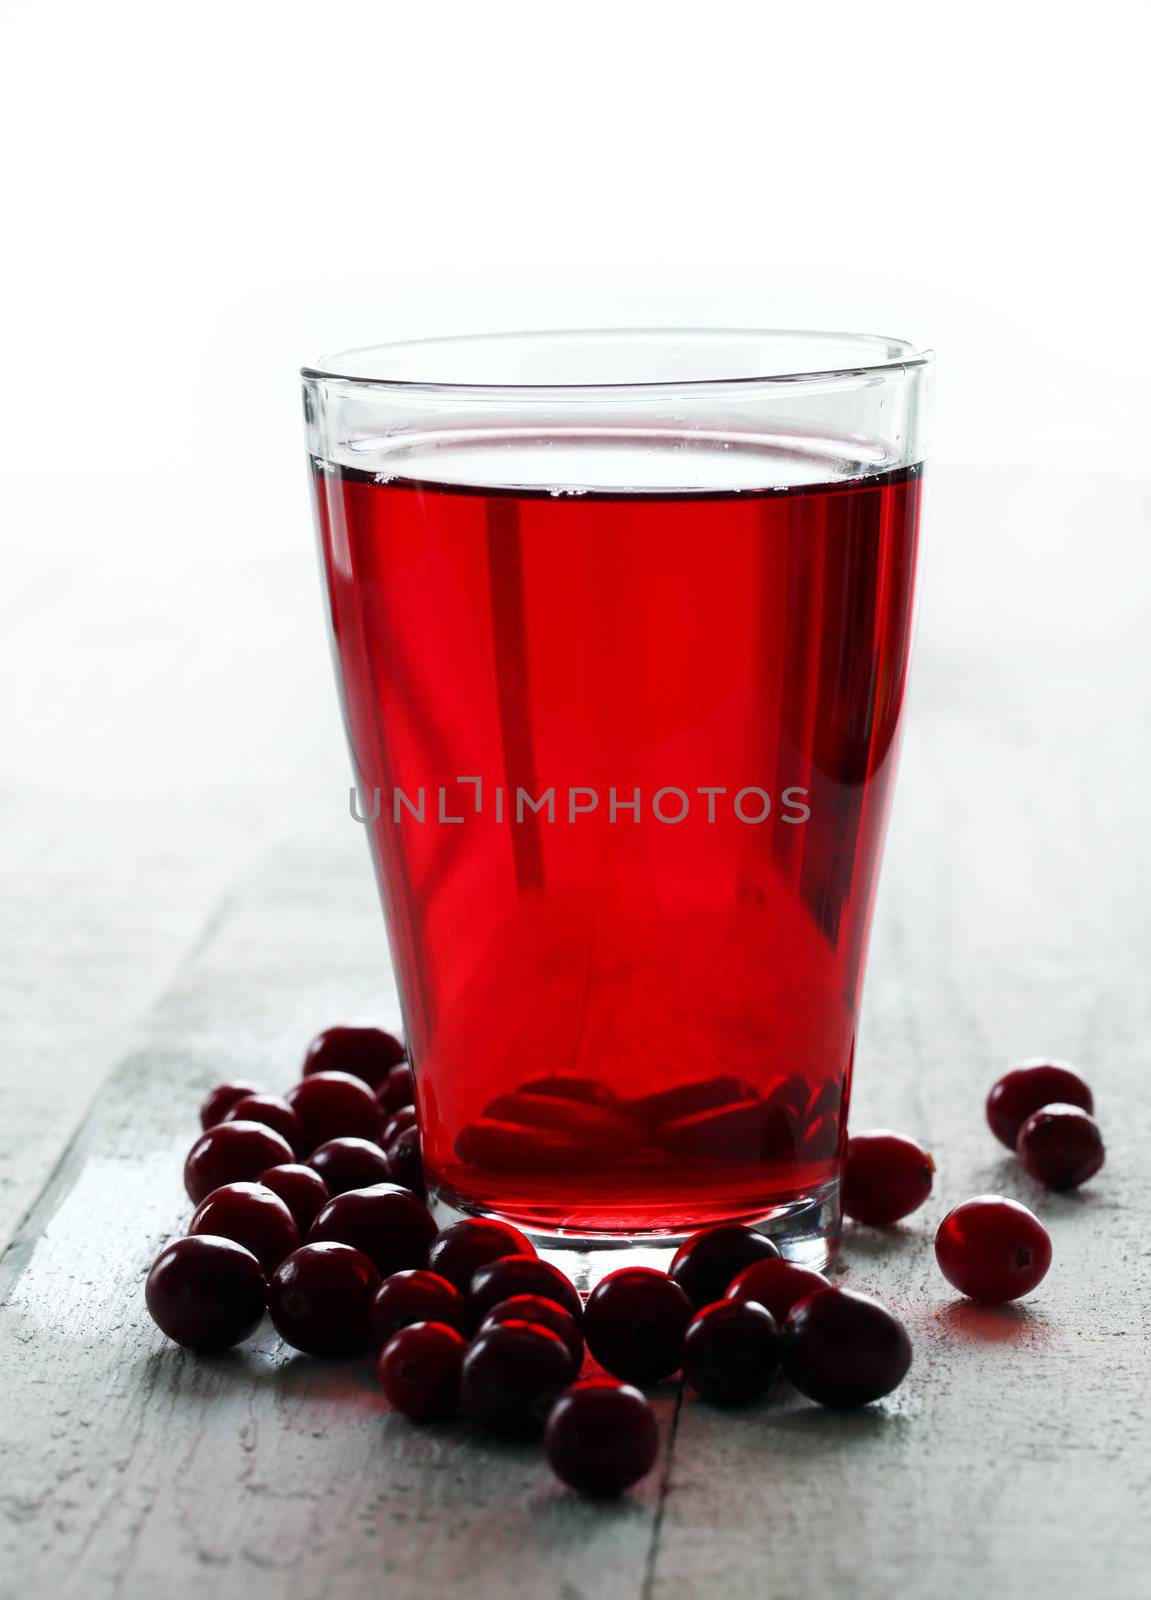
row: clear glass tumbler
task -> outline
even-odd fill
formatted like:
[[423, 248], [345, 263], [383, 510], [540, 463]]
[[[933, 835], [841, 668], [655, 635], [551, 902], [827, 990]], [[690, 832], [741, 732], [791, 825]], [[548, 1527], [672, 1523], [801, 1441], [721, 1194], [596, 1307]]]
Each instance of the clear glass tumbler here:
[[643, 330], [526, 334], [425, 341], [348, 352], [304, 371], [306, 423], [334, 653], [362, 815], [368, 819], [414, 1070], [430, 1202], [441, 1220], [484, 1214], [512, 1221], [585, 1287], [627, 1259], [660, 1262], [692, 1230], [734, 1219], [769, 1231], [789, 1258], [821, 1265], [833, 1244], [865, 951], [896, 760], [909, 645], [931, 356], [895, 339], [820, 333]]

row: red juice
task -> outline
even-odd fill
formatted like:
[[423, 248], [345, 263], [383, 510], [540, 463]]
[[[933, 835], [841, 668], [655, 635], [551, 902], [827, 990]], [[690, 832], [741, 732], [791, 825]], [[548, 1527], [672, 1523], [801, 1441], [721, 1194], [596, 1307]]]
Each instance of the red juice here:
[[432, 1191], [465, 1211], [490, 1211], [539, 1232], [681, 1234], [719, 1220], [758, 1220], [835, 1187], [845, 1130], [863, 962], [895, 761], [911, 626], [920, 468], [859, 477], [833, 460], [798, 486], [682, 491], [485, 488], [429, 470], [406, 476], [316, 462], [315, 484], [332, 631], [359, 793], [370, 830], [416, 1074], [425, 1166]]

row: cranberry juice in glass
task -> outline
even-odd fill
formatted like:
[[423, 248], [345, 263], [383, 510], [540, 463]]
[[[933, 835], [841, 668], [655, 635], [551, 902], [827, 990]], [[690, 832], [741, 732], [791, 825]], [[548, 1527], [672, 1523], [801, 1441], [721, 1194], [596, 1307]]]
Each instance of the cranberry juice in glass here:
[[641, 332], [438, 341], [358, 352], [306, 373], [310, 445], [330, 620], [361, 813], [369, 824], [415, 1071], [425, 1168], [438, 1215], [498, 1215], [524, 1229], [583, 1284], [627, 1258], [657, 1259], [695, 1228], [734, 1219], [765, 1228], [792, 1259], [821, 1263], [834, 1239], [864, 955], [894, 771], [911, 627], [928, 359], [893, 341], [817, 335]]

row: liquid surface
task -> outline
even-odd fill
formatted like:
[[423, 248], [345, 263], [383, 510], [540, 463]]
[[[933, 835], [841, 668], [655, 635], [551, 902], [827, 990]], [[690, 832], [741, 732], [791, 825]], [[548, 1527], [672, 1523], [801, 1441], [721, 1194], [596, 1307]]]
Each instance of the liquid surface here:
[[[723, 1218], [755, 1216], [817, 1190], [836, 1173], [844, 1132], [861, 973], [896, 750], [909, 640], [919, 491], [917, 468], [851, 478], [850, 454], [808, 450], [824, 481], [772, 486], [797, 474], [791, 445], [759, 449], [734, 489], [627, 492], [557, 477], [566, 492], [457, 483], [458, 455], [433, 478], [405, 478], [394, 455], [362, 468], [317, 463], [315, 483], [331, 619], [348, 731], [380, 880], [416, 1073], [428, 1177], [450, 1198], [539, 1228], [678, 1232]], [[684, 475], [672, 461], [656, 485]]]

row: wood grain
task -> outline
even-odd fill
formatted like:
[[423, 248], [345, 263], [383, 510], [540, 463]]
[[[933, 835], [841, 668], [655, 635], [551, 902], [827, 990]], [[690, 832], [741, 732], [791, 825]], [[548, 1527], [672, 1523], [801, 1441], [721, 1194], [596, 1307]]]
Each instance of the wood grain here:
[[0, 1004], [0, 1247], [8, 1242], [145, 1011], [246, 869], [305, 799], [320, 796], [336, 816], [346, 781], [304, 497], [298, 493], [277, 522], [275, 499], [252, 500], [252, 486], [219, 487], [215, 495], [132, 472], [97, 481], [69, 479], [65, 468], [50, 485], [19, 475], [5, 476], [0, 551], [9, 580], [0, 587], [0, 946], [4, 951]]
[[[421, 1432], [384, 1413], [365, 1364], [327, 1365], [290, 1355], [270, 1335], [233, 1356], [198, 1361], [166, 1345], [143, 1313], [141, 1282], [155, 1251], [187, 1218], [178, 1173], [200, 1091], [231, 1070], [285, 1084], [310, 1033], [334, 1017], [360, 1013], [394, 1021], [395, 1001], [361, 833], [330, 805], [298, 805], [292, 827], [260, 854], [154, 1006], [1, 1262], [3, 1592], [104, 1597], [428, 1597], [454, 1586], [493, 1600], [513, 1592], [553, 1600], [924, 1596], [1144, 1597], [1151, 1564], [1148, 1205], [1151, 864], [1145, 829], [1150, 685], [1145, 637], [1151, 574], [1147, 495], [1138, 485], [1020, 473], [943, 482], [933, 494], [919, 649], [903, 764], [873, 944], [854, 1123], [903, 1126], [931, 1142], [940, 1168], [937, 1191], [923, 1212], [895, 1231], [848, 1230], [840, 1266], [845, 1281], [876, 1290], [906, 1316], [917, 1344], [913, 1371], [896, 1397], [859, 1415], [835, 1416], [781, 1393], [738, 1417], [660, 1395], [665, 1451], [653, 1475], [620, 1506], [585, 1506], [554, 1485], [537, 1450], [495, 1445], [454, 1426]], [[982, 1095], [1003, 1063], [1042, 1050], [1074, 1059], [1094, 1082], [1109, 1152], [1105, 1171], [1078, 1196], [1045, 1196], [996, 1145], [982, 1123]], [[992, 1311], [955, 1299], [935, 1270], [929, 1240], [947, 1206], [983, 1189], [1018, 1195], [1042, 1214], [1056, 1242], [1050, 1277], [1023, 1306]]]

